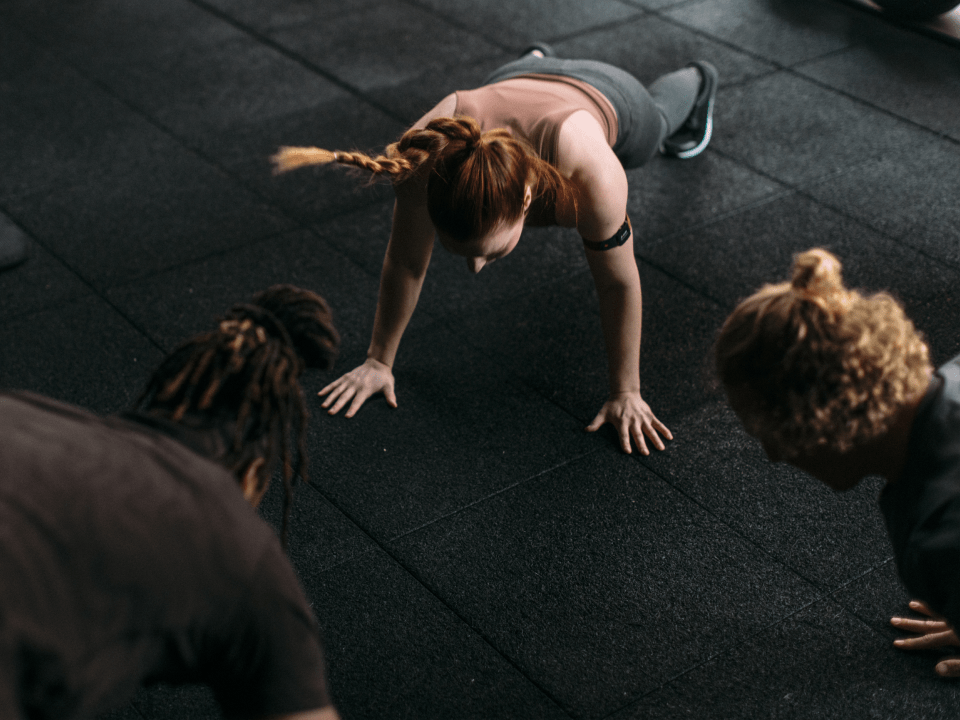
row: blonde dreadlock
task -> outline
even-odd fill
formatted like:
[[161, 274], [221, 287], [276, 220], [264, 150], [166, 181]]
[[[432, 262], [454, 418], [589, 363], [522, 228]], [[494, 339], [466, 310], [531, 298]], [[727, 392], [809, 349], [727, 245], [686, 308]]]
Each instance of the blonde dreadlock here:
[[137, 402], [138, 407], [178, 422], [231, 435], [221, 462], [239, 477], [257, 457], [263, 457], [268, 468], [280, 456], [285, 489], [281, 541], [286, 544], [294, 474], [291, 439], [295, 431], [297, 438], [297, 475], [307, 482], [305, 432], [308, 415], [298, 379], [305, 366], [326, 369], [332, 366], [340, 343], [328, 305], [319, 295], [288, 285], [277, 285], [255, 295], [251, 303], [235, 305], [212, 331], [186, 341], [162, 362]]

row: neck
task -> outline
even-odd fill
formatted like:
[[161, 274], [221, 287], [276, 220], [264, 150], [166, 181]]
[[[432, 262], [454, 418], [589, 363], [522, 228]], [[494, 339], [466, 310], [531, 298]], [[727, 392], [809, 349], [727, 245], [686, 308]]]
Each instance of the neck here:
[[887, 431], [860, 449], [866, 467], [870, 469], [868, 474], [875, 474], [884, 478], [888, 484], [898, 482], [905, 467], [912, 428], [919, 407], [926, 393], [924, 391], [911, 398], [899, 409]]

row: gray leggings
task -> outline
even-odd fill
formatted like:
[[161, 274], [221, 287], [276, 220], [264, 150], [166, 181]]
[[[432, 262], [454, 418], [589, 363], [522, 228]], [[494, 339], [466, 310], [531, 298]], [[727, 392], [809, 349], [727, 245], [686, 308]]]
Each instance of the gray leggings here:
[[526, 55], [493, 71], [482, 83], [487, 85], [521, 75], [533, 73], [570, 77], [588, 83], [608, 98], [616, 111], [618, 122], [617, 139], [612, 149], [626, 170], [642, 166], [656, 154], [661, 142], [682, 124], [691, 111], [699, 91], [700, 75], [696, 68], [686, 68], [659, 78], [648, 91], [633, 75], [612, 65], [598, 61], [567, 59]]

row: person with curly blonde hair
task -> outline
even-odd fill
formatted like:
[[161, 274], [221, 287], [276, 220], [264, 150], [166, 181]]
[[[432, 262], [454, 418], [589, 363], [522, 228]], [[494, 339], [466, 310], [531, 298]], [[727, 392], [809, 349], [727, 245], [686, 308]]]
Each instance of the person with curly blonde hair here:
[[516, 247], [525, 226], [562, 226], [576, 229], [583, 240], [586, 256], [598, 293], [608, 362], [610, 395], [588, 429], [592, 432], [608, 422], [616, 427], [623, 450], [631, 453], [631, 441], [646, 455], [648, 441], [659, 450], [672, 436], [640, 394], [641, 287], [633, 246], [633, 229], [627, 215], [628, 185], [625, 169], [640, 167], [659, 151], [682, 160], [702, 154], [711, 137], [718, 74], [711, 64], [701, 61], [660, 78], [647, 89], [628, 72], [598, 61], [558, 59], [548, 45], [538, 44], [517, 60], [498, 69], [478, 88], [449, 94], [379, 156], [317, 148], [282, 148], [273, 159], [278, 173], [309, 165], [331, 163], [358, 168], [391, 179], [396, 195], [392, 229], [384, 261], [373, 334], [365, 363], [319, 391], [330, 415], [344, 409], [350, 418], [369, 397], [382, 391], [391, 407], [397, 405], [392, 371], [400, 340], [416, 306], [436, 239], [449, 251], [465, 257], [470, 271], [474, 273], [509, 254]]
[[[928, 618], [893, 617], [892, 625], [919, 635], [894, 641], [897, 648], [918, 649], [960, 645], [954, 629], [960, 622], [960, 356], [933, 372], [926, 343], [896, 300], [884, 291], [868, 296], [844, 287], [839, 260], [821, 248], [796, 255], [791, 282], [766, 285], [738, 305], [722, 327], [715, 348], [716, 368], [731, 405], [749, 433], [760, 441], [771, 461], [784, 461], [808, 473], [838, 492], [849, 490], [870, 474], [887, 480], [879, 499], [903, 584], [916, 599], [909, 606]], [[935, 667], [941, 676], [960, 676], [960, 658], [946, 658]]]

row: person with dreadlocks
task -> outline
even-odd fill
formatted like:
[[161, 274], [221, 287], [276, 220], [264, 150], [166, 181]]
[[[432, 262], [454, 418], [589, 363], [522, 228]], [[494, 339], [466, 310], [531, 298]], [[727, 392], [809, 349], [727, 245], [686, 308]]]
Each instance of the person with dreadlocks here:
[[364, 364], [322, 389], [323, 405], [333, 415], [350, 403], [345, 415], [350, 418], [371, 395], [382, 391], [391, 407], [397, 406], [392, 369], [401, 337], [414, 311], [432, 253], [435, 234], [445, 249], [466, 258], [469, 270], [475, 273], [514, 250], [524, 227], [554, 225], [573, 228], [580, 234], [598, 294], [607, 351], [610, 395], [587, 430], [594, 431], [607, 422], [615, 425], [623, 451], [631, 453], [631, 437], [642, 454], [648, 454], [647, 441], [661, 451], [672, 433], [659, 421], [640, 394], [641, 287], [633, 247], [633, 230], [627, 215], [628, 185], [626, 170], [642, 166], [658, 152], [685, 160], [701, 154], [711, 139], [718, 75], [711, 63], [699, 62], [660, 78], [647, 89], [628, 72], [598, 61], [558, 59], [548, 45], [538, 44], [517, 60], [493, 72], [479, 88], [449, 94], [379, 156], [311, 148], [281, 148], [274, 159], [277, 172], [333, 162], [390, 178], [397, 194], [392, 229], [384, 261], [372, 340]]
[[[140, 685], [157, 682], [209, 684], [227, 717], [336, 720], [326, 686], [323, 657], [316, 623], [284, 550], [292, 483], [297, 474], [306, 481], [304, 436], [307, 414], [298, 378], [305, 367], [330, 368], [340, 342], [327, 305], [319, 295], [290, 286], [274, 286], [228, 312], [216, 329], [188, 340], [162, 362], [133, 411], [105, 418], [42, 396], [19, 391], [0, 394], [0, 718], [88, 718], [126, 702]], [[283, 543], [255, 511], [279, 459], [284, 486]]]
[[[933, 372], [926, 343], [894, 298], [883, 292], [867, 296], [844, 287], [839, 260], [824, 249], [815, 249], [796, 255], [791, 282], [766, 285], [738, 305], [722, 327], [715, 348], [716, 367], [730, 403], [749, 434], [757, 438], [772, 461], [786, 461], [840, 492], [853, 488], [867, 475], [879, 475], [887, 481], [878, 497], [902, 582], [915, 599], [909, 606], [926, 618], [893, 617], [892, 625], [918, 635], [894, 641], [902, 649], [943, 648], [960, 644], [953, 628], [960, 627], [960, 356]], [[947, 657], [936, 664], [937, 674], [960, 678], [960, 657]]]

